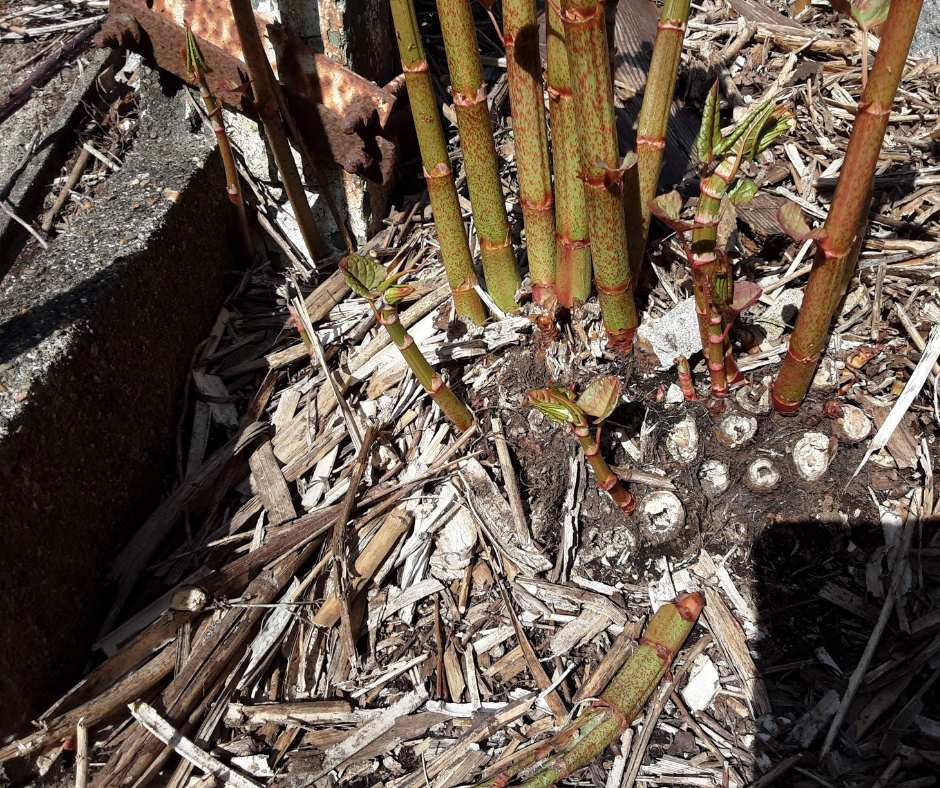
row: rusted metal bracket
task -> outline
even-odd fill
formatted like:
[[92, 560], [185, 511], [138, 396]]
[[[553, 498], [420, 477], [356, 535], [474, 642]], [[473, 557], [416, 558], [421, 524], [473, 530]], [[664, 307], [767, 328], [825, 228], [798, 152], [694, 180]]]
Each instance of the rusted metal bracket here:
[[[382, 88], [299, 42], [265, 15], [254, 14], [266, 50], [297, 124], [313, 154], [338, 164], [345, 170], [384, 183], [394, 168], [396, 148], [391, 120], [400, 89], [399, 79]], [[109, 15], [95, 41], [101, 46], [123, 47], [139, 53], [149, 61], [190, 83], [185, 66], [185, 25], [192, 29], [208, 66], [210, 87], [228, 108], [256, 117], [234, 21], [227, 0], [110, 0]]]

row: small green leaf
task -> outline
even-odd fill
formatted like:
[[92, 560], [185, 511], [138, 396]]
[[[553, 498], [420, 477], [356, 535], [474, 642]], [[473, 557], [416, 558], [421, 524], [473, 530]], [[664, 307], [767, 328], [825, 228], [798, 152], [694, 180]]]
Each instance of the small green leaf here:
[[700, 162], [707, 164], [711, 162], [716, 141], [720, 139], [720, 115], [718, 87], [717, 80], [710, 90], [706, 99], [702, 120], [696, 141], [696, 151]]
[[740, 205], [751, 201], [756, 195], [758, 191], [758, 186], [752, 179], [743, 179], [736, 182], [729, 191], [727, 195], [733, 205]]
[[715, 146], [715, 156], [721, 156], [735, 149], [747, 151], [748, 145], [747, 140], [753, 138], [764, 125], [774, 108], [772, 102], [768, 101], [757, 106], [740, 121], [735, 126], [729, 134], [721, 139]]
[[731, 306], [732, 311], [737, 314], [742, 312], [757, 302], [763, 291], [761, 287], [755, 283], [745, 280], [734, 282], [733, 293], [733, 300]]
[[883, 24], [886, 20], [890, 9], [890, 0], [850, 0], [850, 14], [859, 25], [866, 32], [873, 27]]
[[531, 405], [552, 421], [561, 424], [576, 424], [585, 422], [583, 410], [561, 389], [553, 387], [544, 389], [530, 391], [528, 397]]
[[383, 295], [384, 300], [390, 305], [395, 305], [415, 292], [415, 288], [409, 285], [393, 284], [384, 288]]
[[194, 79], [200, 75], [209, 72], [195, 37], [188, 25], [186, 27], [186, 40], [185, 63], [186, 72]]
[[651, 213], [676, 232], [690, 231], [697, 228], [696, 224], [681, 220], [679, 216], [682, 208], [682, 200], [677, 190], [655, 197], [649, 204]]
[[362, 255], [350, 254], [341, 260], [340, 267], [344, 272], [347, 283], [356, 294], [369, 299], [376, 292], [381, 290], [386, 278], [386, 272], [384, 266], [371, 258]]
[[657, 196], [654, 200], [654, 204], [658, 210], [658, 214], [664, 218], [675, 221], [679, 219], [680, 214], [682, 207], [682, 198], [678, 191], [673, 191]]
[[580, 396], [577, 401], [577, 405], [586, 413], [594, 417], [596, 421], [603, 421], [612, 413], [619, 401], [621, 390], [621, 384], [618, 377], [611, 375], [594, 380]]

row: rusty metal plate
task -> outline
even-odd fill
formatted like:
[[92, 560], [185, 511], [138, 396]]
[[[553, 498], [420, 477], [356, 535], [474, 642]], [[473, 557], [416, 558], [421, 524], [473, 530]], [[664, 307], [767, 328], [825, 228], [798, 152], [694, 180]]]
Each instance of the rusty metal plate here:
[[[320, 158], [336, 162], [346, 170], [383, 183], [389, 177], [394, 163], [395, 143], [385, 135], [398, 93], [384, 89], [295, 40], [265, 15], [254, 14], [266, 53], [283, 87], [285, 96], [309, 148]], [[107, 19], [96, 41], [101, 45], [126, 47], [185, 81], [189, 81], [185, 66], [185, 26], [192, 28], [211, 73], [207, 76], [211, 88], [225, 105], [244, 114], [255, 115], [235, 24], [227, 0], [111, 0]]]

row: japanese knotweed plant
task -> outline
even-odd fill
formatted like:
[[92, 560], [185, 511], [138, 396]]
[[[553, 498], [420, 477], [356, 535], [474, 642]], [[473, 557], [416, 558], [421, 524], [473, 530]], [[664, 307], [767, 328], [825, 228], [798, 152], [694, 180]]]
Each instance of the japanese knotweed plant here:
[[717, 397], [727, 397], [729, 387], [743, 378], [734, 360], [729, 335], [736, 316], [755, 301], [761, 291], [749, 283], [734, 284], [731, 261], [718, 242], [722, 209], [726, 202], [733, 204], [749, 201], [757, 193], [757, 185], [751, 180], [741, 176], [742, 165], [753, 160], [790, 127], [791, 115], [786, 109], [766, 102], [755, 108], [725, 135], [721, 134], [717, 82], [709, 92], [696, 145], [697, 153], [702, 169], [699, 198], [693, 220], [689, 222], [681, 220], [682, 201], [677, 191], [660, 196], [652, 203], [652, 210], [662, 221], [682, 235], [685, 250], [691, 268], [696, 308], [703, 349], [710, 373], [712, 393]]
[[615, 408], [620, 397], [621, 385], [617, 376], [606, 376], [593, 381], [577, 399], [571, 391], [556, 387], [530, 391], [528, 396], [530, 404], [555, 423], [567, 426], [578, 441], [595, 475], [597, 486], [608, 493], [613, 500], [624, 513], [629, 514], [634, 511], [636, 504], [635, 498], [623, 485], [600, 454], [601, 424]]
[[519, 783], [520, 788], [549, 788], [595, 760], [606, 748], [618, 740], [640, 712], [674, 660], [698, 619], [704, 606], [704, 597], [698, 592], [681, 594], [675, 601], [661, 606], [650, 620], [637, 647], [600, 696], [582, 715], [542, 745], [522, 748], [528, 754], [476, 788], [506, 788], [522, 770], [532, 767], [535, 771]]
[[207, 75], [210, 71], [198, 46], [195, 36], [187, 24], [186, 29], [186, 69], [198, 85], [207, 116], [217, 140], [224, 170], [228, 198], [235, 207], [237, 212], [239, 230], [244, 248], [249, 257], [253, 255], [253, 244], [232, 147], [224, 125], [221, 104], [211, 90], [208, 83]]
[[814, 264], [784, 362], [773, 385], [772, 396], [774, 408], [781, 413], [794, 413], [806, 395], [825, 346], [832, 321], [851, 281], [865, 235], [872, 194], [873, 181], [893, 102], [904, 68], [923, 0], [892, 0], [882, 32], [878, 53], [862, 95], [828, 216], [823, 227], [811, 230], [795, 205], [787, 205], [780, 215], [782, 227], [797, 240], [815, 240]]
[[450, 421], [462, 432], [470, 428], [474, 422], [469, 410], [456, 396], [433, 369], [400, 321], [397, 304], [414, 291], [413, 287], [398, 282], [403, 273], [389, 275], [384, 266], [372, 258], [351, 253], [339, 262], [350, 289], [367, 300], [374, 311], [378, 321], [385, 329], [419, 382]]

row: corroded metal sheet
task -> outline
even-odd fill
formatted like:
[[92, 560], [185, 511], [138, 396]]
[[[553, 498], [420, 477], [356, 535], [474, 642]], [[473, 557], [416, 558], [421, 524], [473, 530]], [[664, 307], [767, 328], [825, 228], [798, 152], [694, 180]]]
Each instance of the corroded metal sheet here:
[[[288, 104], [310, 149], [323, 159], [334, 161], [348, 171], [382, 182], [390, 175], [394, 163], [395, 143], [385, 135], [398, 93], [378, 86], [300, 43], [266, 16], [255, 13], [264, 48], [283, 87]], [[188, 24], [197, 38], [209, 70], [209, 86], [228, 107], [247, 114], [255, 115], [240, 44], [228, 0], [111, 0], [108, 17], [98, 37], [99, 44], [124, 47], [138, 52], [162, 68], [189, 82], [185, 67], [185, 28]]]

